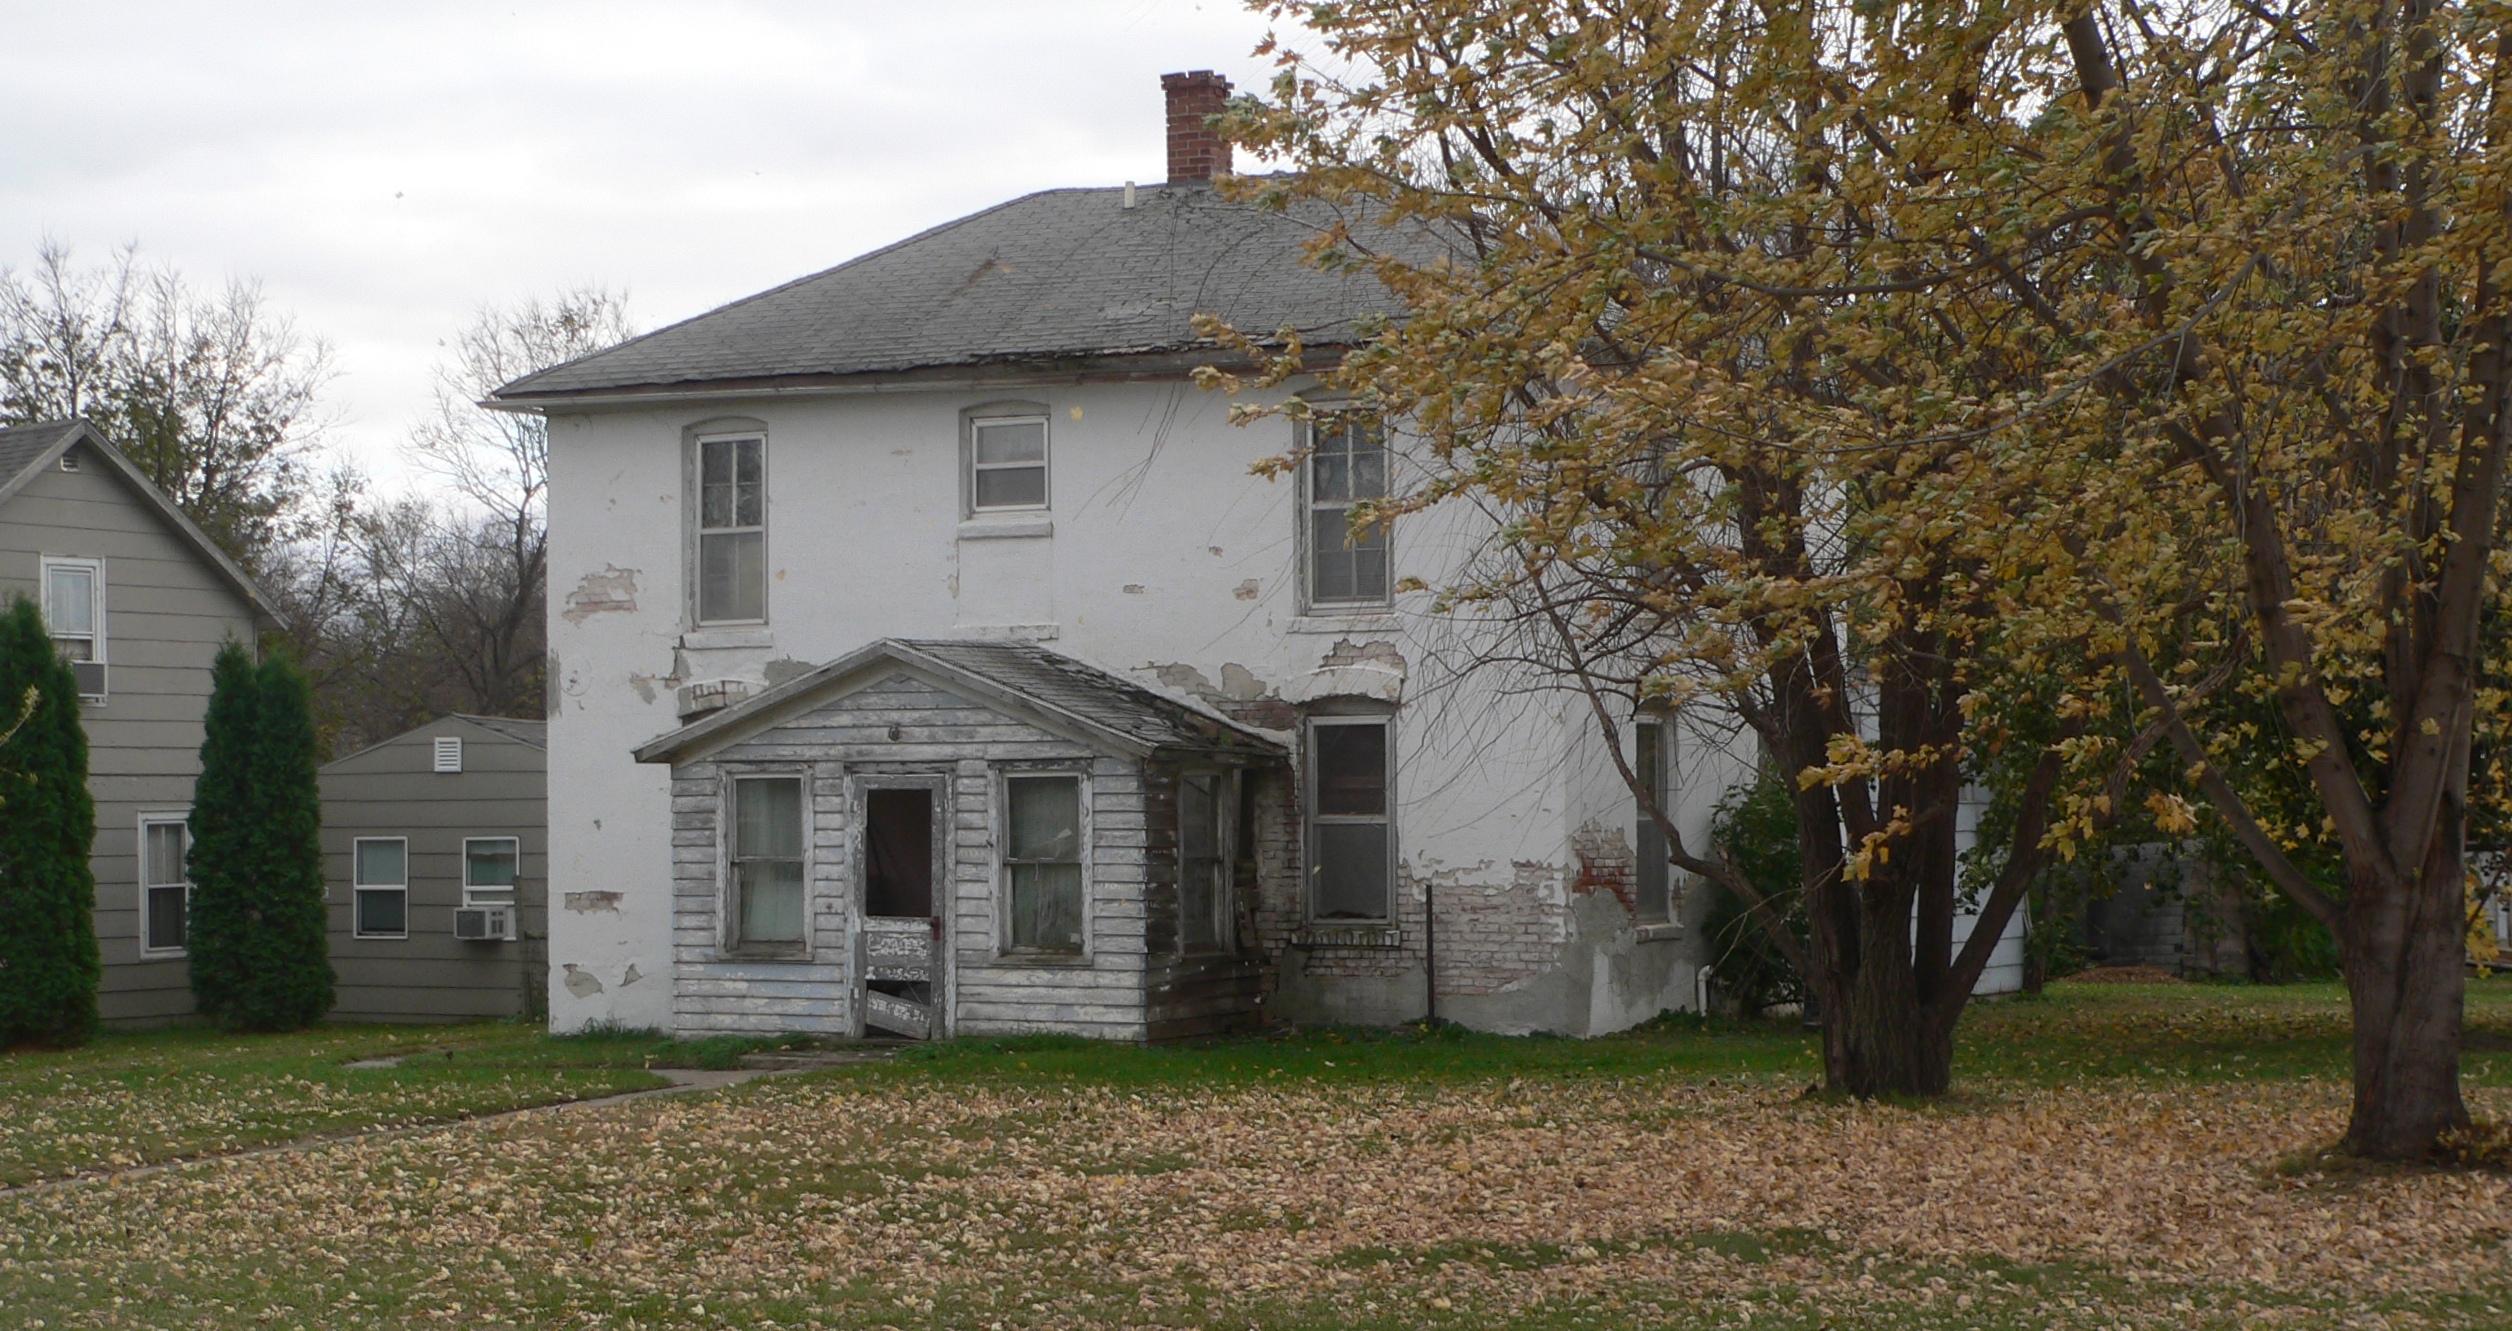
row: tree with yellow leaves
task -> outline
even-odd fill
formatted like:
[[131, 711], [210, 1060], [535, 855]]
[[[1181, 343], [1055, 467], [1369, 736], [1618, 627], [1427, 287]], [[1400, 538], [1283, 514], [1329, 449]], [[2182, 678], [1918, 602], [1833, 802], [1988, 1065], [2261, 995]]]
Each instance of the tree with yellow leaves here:
[[[2202, 805], [2340, 939], [2357, 1013], [2355, 1151], [2407, 1157], [2466, 1116], [2457, 1088], [2459, 885], [2477, 671], [2506, 440], [2498, 267], [2506, 256], [2500, 4], [1762, 6], [1745, 0], [1363, 0], [1269, 5], [1317, 34], [1327, 59], [1287, 53], [1270, 102], [1239, 104], [1230, 130], [1302, 168], [1243, 189], [1344, 199], [1373, 221], [1320, 238], [1319, 260], [1369, 264], [1408, 313], [1330, 374], [1408, 430], [1424, 482], [1357, 521], [1421, 506], [1471, 503], [1492, 518], [1487, 557], [1436, 592], [1507, 661], [1586, 692], [1606, 740], [1631, 709], [1655, 703], [1729, 710], [1793, 776], [1812, 937], [1795, 951], [1824, 1008], [1826, 1081], [1854, 1094], [1943, 1090], [1954, 1019], [2032, 872], [2124, 815], [2184, 833]], [[1970, 943], [1955, 951], [1957, 811], [1970, 772], [2019, 772]], [[2227, 758], [2307, 779], [2319, 825], [2268, 827]], [[2291, 852], [2312, 837], [2336, 842], [2345, 882], [2314, 882]], [[1752, 894], [1715, 855], [1685, 845], [1659, 811], [1677, 864]], [[2219, 725], [2260, 689], [2275, 696], [2278, 735]], [[2163, 752], [2175, 771], [2138, 799], [2128, 779]]]

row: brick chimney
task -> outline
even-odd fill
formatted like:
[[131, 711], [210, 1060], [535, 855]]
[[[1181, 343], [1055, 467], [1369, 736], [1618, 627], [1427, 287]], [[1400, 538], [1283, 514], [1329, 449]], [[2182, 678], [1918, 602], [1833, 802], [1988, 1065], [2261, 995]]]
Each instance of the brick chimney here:
[[1227, 79], [1208, 69], [1163, 75], [1161, 80], [1166, 99], [1167, 146], [1167, 181], [1172, 184], [1205, 182], [1232, 171], [1231, 146], [1206, 124], [1208, 118], [1222, 113], [1232, 87]]

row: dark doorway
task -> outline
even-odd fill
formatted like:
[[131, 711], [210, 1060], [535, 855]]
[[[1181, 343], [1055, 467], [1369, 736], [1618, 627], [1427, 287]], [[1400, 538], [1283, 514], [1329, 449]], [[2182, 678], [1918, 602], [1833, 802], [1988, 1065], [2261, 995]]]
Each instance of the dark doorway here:
[[920, 788], [871, 789], [867, 794], [865, 913], [871, 917], [926, 918], [932, 917], [934, 792]]

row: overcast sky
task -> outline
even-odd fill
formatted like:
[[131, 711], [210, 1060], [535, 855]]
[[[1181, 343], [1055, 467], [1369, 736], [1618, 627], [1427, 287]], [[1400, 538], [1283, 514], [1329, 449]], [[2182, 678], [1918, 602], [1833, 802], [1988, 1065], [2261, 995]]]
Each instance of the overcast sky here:
[[232, 276], [259, 278], [271, 303], [336, 350], [335, 441], [386, 478], [409, 426], [422, 412], [438, 343], [485, 305], [584, 282], [625, 288], [638, 326], [649, 329], [832, 264], [915, 231], [1036, 188], [1157, 180], [1164, 174], [1161, 72], [1213, 67], [1247, 89], [1270, 78], [1269, 62], [1250, 55], [1268, 24], [1233, 0], [927, 0], [905, 3], [434, 3], [118, 3], [0, 0], [0, 266], [24, 267], [47, 236], [92, 262], [126, 241], [205, 286]]

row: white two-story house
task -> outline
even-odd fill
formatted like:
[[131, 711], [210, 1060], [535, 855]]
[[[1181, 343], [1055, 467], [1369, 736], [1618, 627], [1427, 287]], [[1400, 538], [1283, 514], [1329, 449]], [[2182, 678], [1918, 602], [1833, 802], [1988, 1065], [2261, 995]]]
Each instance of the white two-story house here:
[[[1371, 278], [1301, 263], [1324, 214], [1261, 211], [1215, 192], [1229, 149], [1205, 127], [1228, 84], [1204, 72], [1167, 76], [1168, 181], [1031, 194], [500, 390], [496, 405], [545, 414], [551, 426], [550, 1011], [559, 1030], [603, 1021], [691, 1034], [728, 1031], [1073, 1032], [1126, 1039], [1184, 1036], [1259, 1020], [1388, 1023], [1434, 1015], [1485, 1029], [1596, 1034], [1694, 1004], [1699, 944], [1665, 865], [1577, 698], [1519, 691], [1437, 664], [1455, 637], [1400, 580], [1441, 581], [1477, 535], [1468, 522], [1432, 514], [1355, 541], [1348, 506], [1404, 483], [1379, 423], [1319, 398], [1315, 423], [1230, 424], [1230, 400], [1188, 380], [1220, 354], [1190, 327], [1199, 312], [1253, 331], [1297, 327], [1317, 364], [1395, 306]], [[1629, 718], [1636, 757], [1696, 837], [1743, 765], [1672, 717]], [[1284, 480], [1253, 468], [1297, 449], [1306, 460]]]

